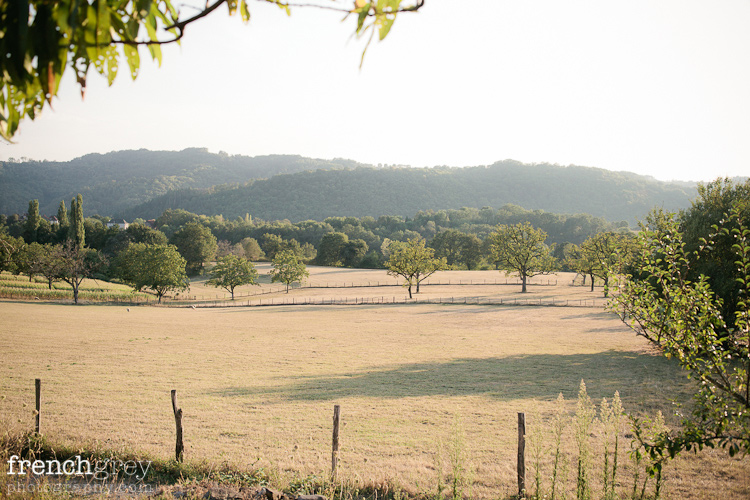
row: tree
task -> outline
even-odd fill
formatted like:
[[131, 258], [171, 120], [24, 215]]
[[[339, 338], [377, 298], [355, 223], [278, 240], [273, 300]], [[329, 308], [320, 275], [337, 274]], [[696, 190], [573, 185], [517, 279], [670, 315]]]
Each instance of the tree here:
[[549, 274], [555, 270], [555, 261], [548, 246], [544, 243], [547, 235], [545, 231], [534, 228], [529, 222], [512, 225], [500, 225], [488, 238], [491, 258], [496, 264], [498, 269], [517, 273], [522, 281], [522, 293], [527, 292], [527, 279], [538, 275]]
[[130, 241], [134, 243], [141, 243], [153, 245], [166, 245], [168, 242], [166, 235], [160, 231], [139, 223], [131, 223], [124, 231]]
[[348, 236], [341, 232], [332, 232], [323, 236], [320, 243], [317, 255], [317, 263], [324, 266], [331, 266], [338, 267], [344, 265], [344, 261], [343, 252], [345, 247], [349, 242]]
[[279, 282], [286, 284], [286, 291], [288, 294], [290, 285], [295, 282], [301, 282], [304, 278], [310, 276], [305, 265], [293, 251], [287, 249], [279, 252], [274, 256], [272, 263], [273, 269], [269, 272], [272, 283]]
[[449, 266], [459, 266], [463, 264], [470, 270], [476, 268], [481, 260], [481, 241], [474, 235], [464, 233], [455, 229], [450, 229], [437, 233], [429, 245], [435, 249], [436, 256], [441, 257], [445, 257], [446, 261]]
[[253, 238], [247, 238], [243, 239], [240, 243], [243, 247], [245, 254], [246, 258], [252, 261], [257, 261], [264, 255], [257, 241]]
[[69, 225], [69, 221], [68, 212], [63, 199], [62, 201], [61, 199], [57, 214], [58, 223], [60, 228], [58, 229], [67, 231]]
[[587, 259], [580, 246], [570, 243], [565, 245], [563, 250], [564, 266], [582, 276], [584, 285], [588, 276], [590, 279], [591, 287], [591, 291], [594, 292], [594, 286], [593, 263]]
[[632, 239], [627, 235], [610, 232], [601, 232], [587, 239], [581, 246], [581, 257], [579, 261], [581, 272], [586, 271], [591, 277], [591, 292], [594, 288], [594, 277], [600, 278], [604, 283], [604, 296], [609, 297], [609, 279], [612, 274], [619, 274], [624, 268], [631, 250]]
[[233, 244], [227, 240], [218, 240], [217, 245], [216, 257], [220, 258], [224, 257], [228, 255], [233, 255], [239, 257], [244, 257], [245, 255], [243, 246], [239, 243]]
[[283, 244], [283, 239], [278, 235], [271, 233], [265, 233], [262, 238], [262, 251], [268, 259], [273, 260], [277, 252], [281, 251]]
[[28, 276], [30, 283], [35, 275], [41, 274], [43, 263], [45, 259], [45, 253], [44, 246], [33, 241], [32, 243], [24, 245], [22, 249], [17, 254], [17, 261], [16, 268], [20, 273]]
[[91, 277], [103, 267], [105, 261], [102, 255], [96, 250], [80, 248], [71, 240], [60, 246], [56, 247], [55, 252], [51, 257], [59, 262], [58, 277], [72, 286], [74, 303], [78, 305], [79, 290], [80, 286], [84, 279]]
[[358, 238], [348, 241], [341, 250], [341, 256], [343, 260], [343, 265], [346, 267], [355, 267], [360, 264], [369, 249], [367, 243], [363, 240]]
[[[4, 36], [0, 38], [0, 76], [2, 84], [0, 95], [0, 136], [9, 141], [16, 131], [21, 119], [34, 119], [57, 94], [62, 76], [68, 66], [74, 72], [83, 97], [88, 71], [91, 66], [112, 84], [124, 58], [132, 80], [137, 79], [140, 63], [139, 47], [147, 47], [152, 58], [161, 63], [161, 45], [179, 42], [187, 26], [207, 16], [225, 4], [231, 16], [239, 10], [244, 23], [250, 20], [249, 0], [215, 0], [198, 13], [182, 16], [172, 4], [172, 0], [138, 1], [100, 0], [95, 1], [65, 0], [29, 0], [0, 2], [0, 28]], [[409, 3], [404, 0], [381, 0], [370, 2], [356, 0], [350, 8], [333, 4], [310, 5], [351, 14], [356, 20], [356, 35], [361, 36], [370, 31], [372, 39], [376, 32], [381, 40], [387, 35], [399, 12], [414, 11], [422, 7], [424, 0]], [[263, 0], [277, 5], [290, 14], [290, 4], [284, 0]]]
[[[664, 431], [654, 440], [645, 444], [652, 458], [661, 462], [666, 456], [673, 457], [683, 450], [720, 446], [728, 449], [731, 455], [750, 452], [750, 229], [739, 208], [734, 207], [721, 226], [716, 226], [696, 254], [689, 251], [680, 231], [678, 221], [671, 215], [653, 214], [643, 227], [638, 239], [635, 267], [641, 271], [638, 275], [628, 275], [621, 294], [612, 299], [609, 306], [635, 331], [660, 348], [666, 357], [674, 357], [696, 383], [693, 410], [683, 417], [682, 428], [676, 431]], [[697, 259], [702, 259], [720, 245], [729, 245], [739, 281], [740, 288], [735, 308], [734, 327], [729, 327], [722, 311], [722, 299], [713, 291], [710, 279], [703, 274], [693, 281], [691, 267]]]
[[47, 280], [48, 285], [48, 289], [52, 290], [52, 284], [57, 281], [61, 280], [63, 262], [59, 259], [60, 249], [60, 245], [42, 245], [42, 258], [39, 269], [39, 274]]
[[234, 301], [234, 289], [239, 286], [251, 284], [257, 285], [258, 272], [250, 261], [244, 258], [229, 254], [221, 258], [211, 272], [211, 278], [206, 282], [211, 286], [219, 288], [223, 288], [230, 292]]
[[27, 214], [27, 218], [24, 224], [24, 238], [27, 243], [37, 242], [37, 232], [40, 225], [41, 217], [39, 213], [39, 200], [30, 200]]
[[77, 197], [72, 199], [70, 213], [70, 224], [68, 228], [68, 232], [67, 239], [73, 241], [78, 248], [83, 248], [85, 244], [85, 225], [82, 204], [82, 195], [78, 193]]
[[408, 287], [409, 298], [412, 298], [412, 287], [416, 285], [416, 293], [419, 293], [420, 283], [439, 270], [445, 269], [447, 265], [445, 258], [435, 258], [433, 249], [425, 246], [425, 241], [421, 239], [411, 239], [406, 242], [391, 242], [388, 248], [389, 256], [386, 266], [388, 275], [405, 278], [404, 286]]
[[[750, 221], [750, 178], [743, 183], [734, 184], [730, 179], [718, 179], [710, 183], [698, 185], [698, 195], [689, 208], [679, 213], [680, 226], [688, 254], [693, 255], [703, 244], [703, 240], [712, 232], [712, 227], [726, 224], [727, 214], [734, 208], [740, 211], [743, 220]], [[741, 286], [738, 280], [740, 276], [734, 263], [734, 253], [731, 241], [716, 241], [711, 251], [698, 259], [691, 259], [691, 279], [696, 280], [702, 274], [709, 278], [712, 290], [722, 299], [721, 309], [729, 328], [734, 327], [735, 312]]]
[[182, 291], [189, 288], [189, 282], [186, 272], [186, 261], [180, 254], [177, 248], [173, 245], [133, 243], [118, 256], [115, 263], [117, 274], [123, 281], [138, 291], [148, 288], [155, 292], [160, 303], [165, 294], [171, 291]]
[[17, 272], [17, 255], [22, 250], [25, 245], [23, 239], [14, 237], [7, 234], [5, 234], [5, 228], [0, 228], [0, 272], [4, 271]]
[[176, 246], [180, 253], [187, 260], [187, 269], [189, 273], [197, 273], [202, 270], [205, 262], [213, 257], [217, 249], [217, 241], [215, 236], [211, 232], [209, 228], [197, 222], [190, 222], [185, 225], [172, 236], [170, 243]]

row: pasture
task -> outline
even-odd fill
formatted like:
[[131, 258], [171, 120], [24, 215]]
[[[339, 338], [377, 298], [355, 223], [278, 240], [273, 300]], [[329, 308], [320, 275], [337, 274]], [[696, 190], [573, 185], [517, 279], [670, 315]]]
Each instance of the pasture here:
[[[674, 424], [672, 399], [687, 402], [691, 384], [673, 363], [654, 352], [615, 317], [600, 307], [548, 307], [445, 304], [207, 308], [93, 305], [1, 301], [0, 306], [0, 396], [0, 422], [33, 426], [34, 378], [42, 378], [42, 431], [54, 441], [115, 450], [126, 449], [167, 459], [174, 451], [174, 422], [169, 394], [175, 388], [184, 414], [186, 460], [266, 470], [279, 486], [330, 472], [331, 419], [334, 403], [342, 406], [340, 475], [353, 485], [389, 484], [415, 494], [435, 495], [439, 468], [448, 476], [450, 467], [444, 454], [458, 433], [472, 486], [465, 492], [474, 498], [500, 498], [515, 494], [516, 412], [527, 412], [529, 434], [554, 415], [554, 400], [562, 391], [572, 412], [580, 380], [584, 379], [595, 403], [619, 390], [626, 412], [653, 415], [659, 410]], [[746, 498], [750, 495], [750, 466], [746, 457], [730, 459], [723, 451], [708, 450], [696, 455], [686, 455], [666, 467], [665, 493], [673, 499]], [[421, 296], [520, 296], [520, 286], [491, 285], [425, 286]], [[532, 286], [524, 297], [601, 298], [601, 291], [569, 286], [573, 275], [561, 275], [556, 286]], [[319, 269], [311, 271], [311, 283], [327, 271], [330, 281], [361, 283], [389, 279], [383, 271]], [[295, 289], [289, 297], [383, 294], [381, 287], [346, 289]], [[445, 272], [434, 279], [497, 279], [500, 273]], [[622, 484], [629, 485], [627, 449], [621, 450]], [[570, 437], [563, 448], [571, 461], [575, 450]], [[190, 293], [212, 291], [197, 282]], [[394, 287], [387, 293], [405, 295], [405, 289]], [[592, 439], [599, 444], [602, 434], [595, 428]], [[548, 472], [550, 454], [541, 459]]]

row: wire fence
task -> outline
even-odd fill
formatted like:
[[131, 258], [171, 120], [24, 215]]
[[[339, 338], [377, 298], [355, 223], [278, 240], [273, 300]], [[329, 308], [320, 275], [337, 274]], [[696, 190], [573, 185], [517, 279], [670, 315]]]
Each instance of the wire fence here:
[[237, 307], [305, 306], [310, 305], [320, 306], [329, 305], [349, 306], [364, 305], [372, 305], [451, 304], [474, 305], [512, 306], [582, 307], [589, 307], [602, 308], [608, 300], [604, 298], [561, 299], [553, 297], [549, 298], [526, 298], [470, 297], [418, 297], [412, 298], [392, 296], [381, 296], [379, 297], [273, 297], [268, 299], [250, 300], [219, 300], [197, 303], [171, 301], [161, 303], [162, 307], [220, 308]]
[[[394, 287], [403, 288], [403, 282], [396, 280], [386, 281], [346, 282], [310, 282], [290, 285], [290, 289], [332, 289], [355, 288]], [[511, 279], [483, 280], [464, 280], [432, 281], [428, 279], [422, 282], [420, 286], [484, 286], [488, 285], [505, 286], [521, 286], [523, 281]], [[286, 292], [286, 286], [277, 286], [262, 284], [260, 288], [235, 292], [235, 298], [250, 297], [281, 293]], [[225, 299], [231, 299], [231, 293], [216, 293], [214, 294], [195, 294], [175, 299], [180, 300], [207, 301]], [[540, 280], [529, 279], [526, 284], [530, 286], [557, 286], [558, 282], [556, 279]]]

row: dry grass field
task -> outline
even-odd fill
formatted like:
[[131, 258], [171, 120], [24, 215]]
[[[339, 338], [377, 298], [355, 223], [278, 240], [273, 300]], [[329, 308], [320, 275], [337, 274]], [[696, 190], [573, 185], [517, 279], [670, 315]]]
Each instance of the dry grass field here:
[[[591, 397], [597, 402], [619, 390], [626, 410], [641, 415], [662, 411], [673, 424], [671, 397], [686, 402], [692, 385], [674, 364], [650, 350], [648, 345], [600, 307], [545, 307], [448, 304], [202, 308], [131, 307], [1, 301], [0, 312], [0, 422], [32, 427], [35, 378], [42, 378], [42, 431], [54, 441], [118, 450], [126, 449], [167, 459], [174, 450], [174, 423], [169, 394], [175, 388], [184, 414], [186, 460], [265, 469], [279, 486], [313, 475], [324, 476], [330, 469], [331, 418], [334, 404], [342, 405], [341, 476], [355, 485], [390, 483], [413, 493], [436, 494], [439, 468], [449, 475], [447, 452], [458, 428], [471, 485], [464, 493], [474, 498], [502, 498], [515, 493], [516, 413], [527, 412], [529, 433], [538, 432], [553, 415], [556, 396], [562, 391], [572, 412], [580, 380], [585, 380]], [[750, 465], [747, 458], [730, 459], [724, 452], [711, 450], [683, 457], [666, 467], [665, 492], [670, 499], [740, 499], [750, 497]], [[447, 286], [425, 286], [422, 296], [519, 295], [520, 286]], [[531, 287], [528, 297], [601, 298], [601, 291], [569, 286], [572, 276], [562, 275], [557, 286]], [[331, 281], [360, 283], [388, 279], [382, 271], [329, 270], [317, 268], [310, 274], [313, 282], [326, 273]], [[384, 288], [293, 290], [289, 296], [381, 294]], [[440, 279], [497, 279], [500, 273], [453, 273]], [[624, 449], [621, 460], [623, 490], [629, 485], [628, 459]], [[570, 435], [564, 448], [571, 461], [575, 450]], [[602, 432], [596, 427], [591, 440], [599, 447]], [[216, 291], [195, 283], [191, 291]], [[393, 287], [387, 293], [405, 295], [405, 289]], [[548, 476], [550, 454], [542, 460]]]

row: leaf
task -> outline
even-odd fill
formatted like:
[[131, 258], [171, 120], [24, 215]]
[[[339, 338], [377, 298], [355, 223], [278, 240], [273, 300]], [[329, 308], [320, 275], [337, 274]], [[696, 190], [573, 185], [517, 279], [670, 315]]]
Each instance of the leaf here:
[[379, 39], [382, 41], [388, 34], [395, 20], [395, 15], [384, 15], [381, 22], [379, 29]]
[[137, 77], [140, 64], [140, 59], [137, 46], [128, 45], [124, 45], [123, 50], [127, 60], [131, 73], [131, 77], [134, 81]]
[[246, 0], [242, 0], [240, 6], [240, 10], [243, 22], [249, 22], [251, 17], [249, 9]]

